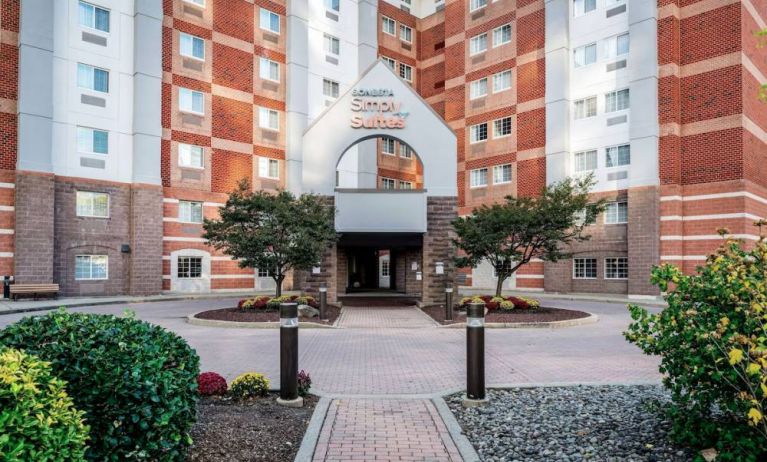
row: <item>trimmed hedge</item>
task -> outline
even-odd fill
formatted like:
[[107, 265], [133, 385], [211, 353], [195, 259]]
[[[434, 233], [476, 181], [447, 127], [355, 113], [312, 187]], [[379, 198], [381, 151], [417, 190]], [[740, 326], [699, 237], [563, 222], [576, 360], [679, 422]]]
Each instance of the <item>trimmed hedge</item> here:
[[65, 382], [57, 378], [51, 373], [50, 364], [20, 350], [0, 348], [0, 460], [8, 462], [78, 462], [84, 460], [88, 428], [83, 421], [83, 412], [77, 410], [65, 390]]
[[50, 362], [53, 372], [68, 383], [67, 388], [77, 408], [85, 412], [86, 422], [91, 428], [91, 442], [85, 456], [91, 461], [182, 461], [191, 442], [190, 431], [196, 417], [197, 381], [199, 358], [181, 337], [158, 326], [127, 317], [60, 311], [44, 316], [25, 318], [0, 332], [0, 344], [26, 351]]

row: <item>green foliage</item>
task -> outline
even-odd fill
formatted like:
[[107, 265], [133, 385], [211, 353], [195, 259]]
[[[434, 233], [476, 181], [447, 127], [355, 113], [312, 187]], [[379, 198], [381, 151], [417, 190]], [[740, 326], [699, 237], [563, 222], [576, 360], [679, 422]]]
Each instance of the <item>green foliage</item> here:
[[128, 317], [67, 312], [62, 310], [43, 316], [25, 318], [0, 332], [0, 344], [23, 350], [49, 362], [54, 373], [67, 382], [67, 389], [77, 408], [85, 412], [86, 423], [91, 427], [91, 442], [85, 456], [92, 461], [181, 461], [191, 440], [189, 432], [196, 416], [197, 380], [200, 359], [182, 338], [160, 327]]
[[[758, 41], [758, 46], [763, 47], [767, 41], [767, 29], [763, 29], [763, 30], [756, 32], [756, 34]], [[763, 102], [767, 102], [767, 84], [763, 84], [760, 88], [759, 97]]]
[[721, 461], [748, 461], [767, 460], [767, 422], [764, 417], [767, 398], [767, 243], [761, 239], [752, 250], [745, 250], [741, 242], [729, 239], [694, 275], [686, 276], [676, 267], [665, 265], [654, 270], [652, 280], [666, 295], [668, 307], [655, 315], [637, 306], [629, 306], [633, 321], [624, 336], [648, 354], [661, 356], [660, 370], [664, 375], [664, 383], [672, 392], [672, 405], [667, 408], [673, 423], [673, 435], [678, 441], [696, 448], [716, 447]]
[[270, 381], [264, 374], [252, 372], [240, 374], [231, 384], [229, 390], [232, 395], [242, 398], [249, 398], [266, 396], [269, 390]]
[[88, 428], [83, 421], [83, 413], [74, 408], [71, 398], [66, 394], [64, 382], [52, 375], [49, 363], [18, 350], [0, 348], [0, 460], [8, 462], [71, 462], [84, 461], [85, 448], [88, 435]]
[[472, 215], [457, 218], [453, 223], [457, 237], [454, 242], [464, 255], [456, 259], [457, 267], [475, 267], [485, 259], [495, 268], [498, 278], [495, 296], [500, 296], [503, 282], [522, 266], [535, 258], [554, 262], [570, 256], [567, 245], [589, 239], [584, 233], [584, 229], [595, 222], [597, 215], [604, 210], [604, 201], [590, 202], [589, 192], [595, 183], [592, 175], [577, 179], [570, 178], [548, 186], [539, 197], [518, 197], [508, 196], [505, 203], [482, 206], [474, 210]]
[[253, 192], [247, 181], [243, 180], [238, 189], [231, 193], [225, 205], [219, 209], [219, 219], [213, 220], [206, 219], [204, 223], [204, 237], [210, 245], [232, 257], [238, 259], [240, 267], [266, 269], [277, 284], [276, 295], [281, 296], [282, 283], [289, 269], [308, 270], [319, 263], [326, 249], [336, 241], [337, 237], [334, 226], [335, 208], [325, 203], [320, 196], [304, 194], [297, 198], [289, 191], [280, 191], [274, 194], [263, 191]]

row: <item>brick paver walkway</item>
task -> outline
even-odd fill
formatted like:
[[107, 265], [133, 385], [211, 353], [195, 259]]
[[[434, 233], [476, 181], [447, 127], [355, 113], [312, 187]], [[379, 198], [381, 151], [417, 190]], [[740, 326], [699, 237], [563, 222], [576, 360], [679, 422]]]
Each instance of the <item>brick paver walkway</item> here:
[[431, 401], [422, 399], [416, 400], [364, 399], [339, 399], [331, 402], [314, 454], [313, 461], [453, 461], [457, 462], [462, 460], [455, 444], [449, 434], [446, 427]]
[[395, 328], [421, 328], [436, 327], [437, 325], [430, 317], [415, 307], [374, 307], [376, 308], [344, 306], [338, 324], [339, 327], [352, 328], [390, 329]]

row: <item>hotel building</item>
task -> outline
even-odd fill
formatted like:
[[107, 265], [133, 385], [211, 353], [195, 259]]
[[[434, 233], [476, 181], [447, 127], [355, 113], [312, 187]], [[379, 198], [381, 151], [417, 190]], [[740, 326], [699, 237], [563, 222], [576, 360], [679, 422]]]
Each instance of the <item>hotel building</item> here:
[[[759, 236], [752, 222], [767, 215], [767, 104], [757, 100], [759, 85], [767, 83], [767, 54], [753, 34], [767, 26], [767, 0], [121, 0], [0, 0], [0, 274], [14, 275], [16, 282], [58, 283], [64, 296], [264, 290], [274, 285], [266, 269], [250, 270], [207, 246], [201, 237], [203, 217], [211, 218], [243, 177], [259, 190], [285, 189], [327, 195], [340, 211], [335, 222], [342, 238], [314, 271], [294, 274], [287, 286], [312, 290], [325, 281], [333, 298], [353, 291], [389, 289], [437, 302], [446, 282], [481, 288], [495, 287], [494, 269], [485, 264], [467, 271], [453, 269], [449, 221], [509, 195], [535, 196], [547, 185], [567, 177], [593, 173], [597, 181], [593, 196], [608, 199], [608, 209], [589, 230], [592, 240], [576, 245], [574, 258], [554, 263], [532, 262], [507, 281], [507, 289], [654, 296], [648, 273], [654, 264], [671, 263], [691, 272], [719, 242], [718, 227], [751, 242]], [[355, 94], [372, 88], [392, 91], [390, 102], [403, 105], [390, 114], [407, 120], [405, 129], [350, 128]], [[384, 96], [365, 94], [366, 101], [378, 104]]]

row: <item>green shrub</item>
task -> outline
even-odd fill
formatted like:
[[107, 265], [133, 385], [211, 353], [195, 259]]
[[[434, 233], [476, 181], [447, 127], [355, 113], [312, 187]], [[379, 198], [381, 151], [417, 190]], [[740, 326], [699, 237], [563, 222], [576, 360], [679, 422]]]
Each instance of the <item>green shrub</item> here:
[[244, 373], [235, 378], [230, 387], [230, 393], [241, 398], [246, 398], [264, 396], [269, 392], [270, 380], [264, 374], [250, 372], [251, 373]]
[[85, 456], [91, 461], [181, 461], [191, 440], [189, 432], [196, 416], [198, 357], [182, 338], [160, 327], [128, 317], [67, 312], [63, 310], [44, 316], [26, 318], [0, 332], [0, 344], [24, 350], [50, 362], [54, 373], [68, 383], [67, 388], [77, 408], [85, 412], [86, 423], [91, 427], [91, 442]]
[[40, 360], [36, 357], [17, 350], [0, 348], [0, 460], [8, 462], [75, 462], [84, 460], [85, 446], [88, 435], [88, 428], [83, 421], [83, 413], [74, 408], [71, 398], [66, 394], [64, 382], [52, 375], [49, 363]]
[[761, 239], [752, 250], [744, 250], [741, 243], [729, 239], [694, 275], [685, 276], [675, 267], [666, 265], [654, 270], [652, 279], [666, 295], [668, 307], [657, 315], [637, 306], [629, 306], [633, 321], [625, 334], [627, 339], [649, 354], [662, 356], [660, 370], [664, 375], [664, 383], [671, 391], [673, 404], [667, 408], [673, 423], [672, 435], [681, 443], [697, 448], [716, 447], [721, 461], [748, 461], [767, 460], [767, 422], [764, 417], [767, 398], [767, 243]]

